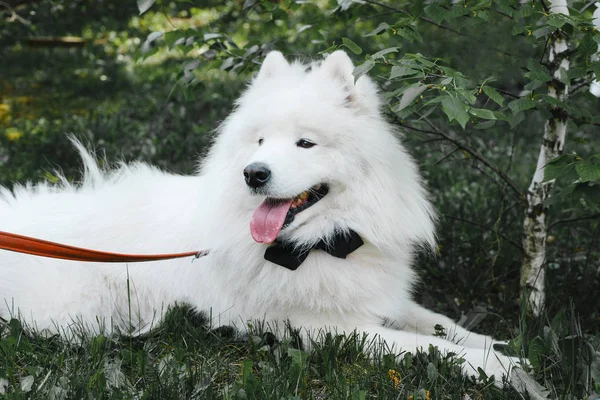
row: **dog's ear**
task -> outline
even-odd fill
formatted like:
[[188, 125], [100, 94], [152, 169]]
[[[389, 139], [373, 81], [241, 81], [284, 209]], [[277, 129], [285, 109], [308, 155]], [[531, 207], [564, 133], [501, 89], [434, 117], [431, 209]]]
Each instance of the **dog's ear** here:
[[336, 80], [342, 84], [345, 88], [350, 89], [354, 86], [354, 77], [352, 74], [354, 67], [353, 63], [347, 54], [347, 53], [342, 50], [337, 50], [325, 58], [322, 64], [322, 70], [332, 79]]
[[257, 79], [261, 80], [270, 78], [285, 70], [289, 68], [289, 64], [284, 57], [281, 52], [277, 51], [270, 51], [263, 62], [259, 72], [257, 76]]
[[364, 75], [355, 82], [353, 73], [354, 69], [354, 65], [347, 53], [341, 50], [337, 50], [328, 56], [321, 64], [321, 68], [327, 78], [338, 82], [345, 93], [345, 104], [349, 107], [357, 109], [378, 112], [379, 102], [376, 87], [370, 78]]

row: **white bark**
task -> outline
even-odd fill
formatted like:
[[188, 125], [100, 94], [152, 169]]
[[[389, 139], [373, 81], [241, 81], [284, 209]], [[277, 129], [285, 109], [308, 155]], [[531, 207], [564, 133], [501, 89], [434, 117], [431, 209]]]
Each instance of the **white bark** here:
[[[592, 18], [592, 22], [595, 28], [600, 30], [600, 2], [596, 2], [595, 5], [596, 8], [593, 14]], [[596, 78], [591, 84], [589, 90], [591, 94], [597, 97], [600, 97], [600, 82], [596, 79], [600, 78], [596, 76]], [[592, 61], [598, 61], [600, 58], [600, 43], [598, 49], [598, 53], [592, 57]]]
[[[527, 193], [527, 208], [524, 223], [524, 232], [523, 245], [524, 253], [521, 274], [521, 285], [525, 287], [529, 294], [528, 303], [534, 314], [538, 315], [545, 303], [545, 272], [547, 221], [547, 208], [544, 203], [549, 198], [554, 181], [544, 182], [544, 172], [547, 162], [562, 154], [566, 132], [566, 112], [562, 109], [556, 106], [552, 111], [552, 117], [545, 123], [543, 140], [540, 151], [535, 172]], [[560, 81], [561, 69], [569, 70], [568, 45], [567, 38], [558, 32], [552, 38], [549, 44], [548, 61], [553, 78], [548, 84], [548, 94], [553, 97], [565, 101], [568, 95], [568, 87]], [[568, 14], [566, 0], [551, 0], [551, 12]]]

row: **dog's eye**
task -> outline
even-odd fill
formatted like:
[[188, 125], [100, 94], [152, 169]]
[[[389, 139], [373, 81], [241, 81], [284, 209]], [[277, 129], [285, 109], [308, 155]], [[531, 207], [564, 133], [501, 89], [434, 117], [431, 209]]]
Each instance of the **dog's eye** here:
[[316, 145], [316, 144], [308, 140], [304, 139], [301, 139], [295, 144], [299, 147], [307, 149], [312, 147]]
[[263, 138], [260, 138], [258, 141], [259, 146], [262, 145], [262, 144], [264, 140]]

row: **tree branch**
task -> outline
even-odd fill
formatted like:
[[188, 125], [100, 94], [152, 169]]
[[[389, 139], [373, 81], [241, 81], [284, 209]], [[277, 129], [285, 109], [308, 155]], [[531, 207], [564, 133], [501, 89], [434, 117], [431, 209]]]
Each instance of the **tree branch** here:
[[442, 214], [442, 217], [461, 222], [468, 224], [493, 233], [507, 242], [511, 244], [522, 252], [523, 250], [522, 246], [516, 241], [497, 231], [478, 222], [455, 216], [447, 214]]
[[407, 124], [399, 120], [395, 115], [395, 119], [398, 124], [408, 129], [424, 133], [437, 135], [442, 137], [462, 150], [470, 154], [474, 158], [497, 174], [502, 180], [508, 184], [522, 202], [525, 201], [524, 194], [514, 181], [509, 177], [497, 166], [493, 164], [471, 147], [462, 143], [445, 132], [440, 130], [431, 123], [427, 119], [423, 119], [433, 130], [420, 129]]
[[439, 164], [441, 163], [448, 158], [453, 154], [460, 149], [459, 147], [455, 147], [453, 150], [444, 155], [444, 156], [434, 163], [433, 164], [434, 166]]
[[[434, 21], [422, 16], [417, 17], [417, 18], [441, 29], [447, 30], [456, 34], [460, 36], [469, 38], [474, 40], [478, 40], [477, 38], [454, 29], [448, 26], [439, 24]], [[362, 0], [366, 3], [378, 6], [395, 12], [400, 13], [407, 15], [412, 16], [408, 11], [384, 4], [374, 0]], [[496, 47], [490, 46], [489, 48], [500, 53], [510, 57], [514, 57], [514, 55], [506, 52]]]
[[561, 224], [579, 221], [586, 220], [588, 220], [600, 218], [600, 213], [596, 213], [591, 215], [579, 217], [568, 219], [559, 220], [549, 225], [549, 230], [553, 228], [555, 226]]
[[519, 96], [506, 91], [496, 87], [493, 89], [495, 89], [499, 92], [507, 96], [511, 97], [515, 99], [520, 99], [521, 97]]
[[[408, 11], [404, 10], [384, 4], [374, 0], [363, 0], [364, 2], [384, 8], [389, 10], [407, 15], [412, 16]], [[439, 28], [444, 29], [457, 34], [461, 36], [466, 36], [465, 34], [450, 27], [435, 23], [436, 22], [425, 17], [418, 17], [418, 19], [433, 25]]]
[[11, 5], [3, 1], [0, 1], [0, 5], [4, 7], [11, 15], [9, 19], [10, 22], [16, 20], [27, 26], [31, 26], [31, 22], [18, 15], [18, 14]]

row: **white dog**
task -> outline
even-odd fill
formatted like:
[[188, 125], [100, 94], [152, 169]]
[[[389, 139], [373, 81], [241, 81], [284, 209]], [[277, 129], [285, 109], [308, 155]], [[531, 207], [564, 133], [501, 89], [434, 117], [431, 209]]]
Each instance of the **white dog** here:
[[[188, 259], [126, 265], [71, 262], [0, 251], [0, 298], [7, 303], [0, 313], [5, 318], [16, 315], [39, 329], [67, 329], [74, 321], [96, 331], [101, 324], [130, 333], [144, 332], [157, 322], [169, 305], [185, 301], [210, 316], [212, 326], [243, 325], [250, 320], [285, 321], [310, 333], [330, 329], [339, 333], [355, 331], [382, 339], [397, 351], [415, 351], [430, 344], [461, 355], [475, 371], [479, 366], [499, 380], [513, 360], [491, 350], [492, 338], [466, 331], [447, 318], [419, 306], [410, 297], [416, 277], [410, 265], [420, 245], [434, 245], [434, 213], [414, 163], [382, 115], [375, 83], [363, 75], [355, 84], [352, 63], [346, 53], [337, 50], [318, 65], [289, 64], [279, 52], [270, 52], [256, 77], [223, 125], [197, 176], [174, 176], [144, 164], [123, 165], [113, 171], [101, 171], [92, 157], [78, 143], [85, 165], [85, 179], [79, 186], [64, 182], [56, 187], [45, 183], [0, 191], [0, 230], [97, 250], [127, 253], [167, 253], [211, 249], [208, 256], [192, 262]], [[436, 325], [444, 326], [449, 340], [432, 336]]]

